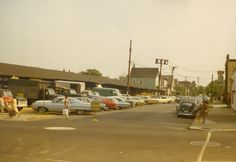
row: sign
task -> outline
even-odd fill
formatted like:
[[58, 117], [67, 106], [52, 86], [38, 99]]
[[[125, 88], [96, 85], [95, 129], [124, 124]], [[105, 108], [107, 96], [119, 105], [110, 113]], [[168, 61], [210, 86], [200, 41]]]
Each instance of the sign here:
[[99, 111], [100, 109], [100, 102], [98, 101], [92, 101], [91, 103], [91, 107], [93, 111]]

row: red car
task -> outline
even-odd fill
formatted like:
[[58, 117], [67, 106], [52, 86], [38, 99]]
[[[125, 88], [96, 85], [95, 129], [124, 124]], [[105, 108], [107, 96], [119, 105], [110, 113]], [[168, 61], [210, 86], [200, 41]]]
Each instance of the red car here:
[[96, 97], [92, 99], [97, 99], [102, 103], [104, 104], [110, 109], [116, 110], [119, 109], [116, 103], [114, 102], [110, 99], [105, 97], [99, 97], [101, 96], [97, 97]]

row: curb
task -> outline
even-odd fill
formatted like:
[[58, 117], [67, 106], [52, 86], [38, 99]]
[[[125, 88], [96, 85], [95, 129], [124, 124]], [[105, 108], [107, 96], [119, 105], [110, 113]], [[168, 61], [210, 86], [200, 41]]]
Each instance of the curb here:
[[206, 130], [210, 130], [212, 128], [208, 127], [204, 127], [192, 125], [187, 129], [194, 130], [202, 130], [200, 131]]
[[229, 106], [225, 105], [212, 105], [213, 108], [227, 108]]

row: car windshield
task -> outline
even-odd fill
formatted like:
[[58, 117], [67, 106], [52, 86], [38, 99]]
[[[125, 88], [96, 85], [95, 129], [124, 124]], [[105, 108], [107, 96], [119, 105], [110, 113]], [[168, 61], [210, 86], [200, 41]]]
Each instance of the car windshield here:
[[116, 100], [121, 102], [124, 101], [123, 99], [119, 98], [115, 98]]
[[73, 94], [77, 94], [77, 93], [74, 89], [70, 89], [70, 93]]
[[193, 103], [191, 102], [185, 102], [181, 103], [182, 106], [186, 106], [189, 107], [193, 106]]
[[48, 88], [49, 95], [50, 94], [55, 94], [55, 93], [54, 89], [50, 88]]

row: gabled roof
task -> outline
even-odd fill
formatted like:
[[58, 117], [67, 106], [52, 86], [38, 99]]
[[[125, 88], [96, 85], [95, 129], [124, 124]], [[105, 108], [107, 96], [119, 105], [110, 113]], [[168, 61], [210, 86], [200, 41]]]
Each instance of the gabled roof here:
[[150, 77], [154, 78], [157, 77], [158, 73], [158, 68], [139, 68], [133, 67], [131, 71], [131, 77]]
[[[35, 67], [26, 66], [11, 64], [4, 63], [0, 63], [0, 75], [7, 76], [14, 76], [24, 78], [38, 79], [49, 80], [58, 80], [75, 81], [90, 82], [94, 83], [107, 84], [111, 84], [121, 86], [126, 86], [126, 83], [117, 79], [111, 79], [107, 77], [101, 77], [90, 75], [85, 75], [72, 72], [67, 72], [56, 70], [47, 69]], [[130, 85], [131, 87], [142, 88], [140, 85], [135, 85], [131, 83]]]

